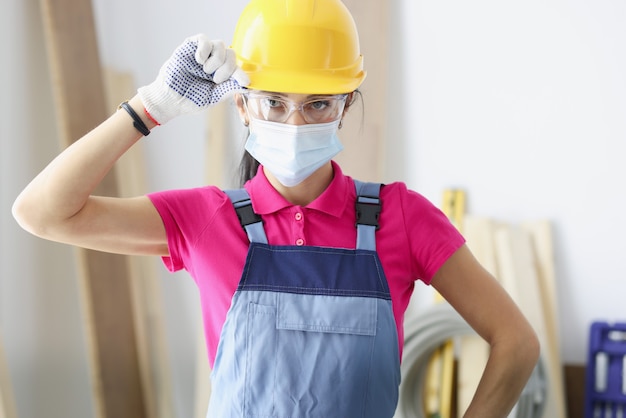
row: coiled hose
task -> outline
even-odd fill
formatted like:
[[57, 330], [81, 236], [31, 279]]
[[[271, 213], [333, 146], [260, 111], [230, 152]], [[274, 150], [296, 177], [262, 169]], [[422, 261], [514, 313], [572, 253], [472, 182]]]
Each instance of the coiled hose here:
[[[431, 418], [425, 416], [424, 408], [423, 389], [428, 364], [434, 351], [445, 342], [456, 337], [476, 334], [457, 312], [448, 303], [438, 303], [422, 312], [417, 320], [412, 320], [405, 324], [405, 342], [401, 367], [402, 381], [400, 386], [399, 401], [394, 418]], [[541, 418], [544, 411], [547, 385], [545, 379], [545, 368], [544, 361], [541, 357], [509, 418]]]

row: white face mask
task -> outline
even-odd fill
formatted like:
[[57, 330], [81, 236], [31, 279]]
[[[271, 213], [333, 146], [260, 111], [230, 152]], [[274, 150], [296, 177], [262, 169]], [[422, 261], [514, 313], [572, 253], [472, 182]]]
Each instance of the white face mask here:
[[328, 123], [296, 125], [266, 121], [252, 118], [250, 122], [250, 134], [244, 147], [254, 158], [274, 175], [282, 185], [289, 187], [296, 186], [333, 158], [343, 148], [336, 134], [340, 120]]

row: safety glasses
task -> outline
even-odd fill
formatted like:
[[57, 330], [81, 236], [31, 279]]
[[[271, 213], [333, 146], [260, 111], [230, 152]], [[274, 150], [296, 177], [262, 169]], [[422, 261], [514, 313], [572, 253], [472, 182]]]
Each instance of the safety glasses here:
[[305, 101], [297, 103], [283, 96], [274, 93], [264, 92], [251, 92], [244, 93], [245, 104], [251, 117], [262, 120], [282, 123], [286, 122], [295, 111], [299, 111], [306, 123], [323, 123], [335, 121], [340, 118], [344, 109], [348, 94], [334, 95], [324, 95], [312, 97]]

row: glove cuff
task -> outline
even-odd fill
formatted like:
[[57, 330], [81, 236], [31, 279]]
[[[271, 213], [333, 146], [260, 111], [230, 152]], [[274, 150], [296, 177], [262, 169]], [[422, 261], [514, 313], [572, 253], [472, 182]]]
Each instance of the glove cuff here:
[[169, 87], [162, 81], [158, 79], [152, 83], [138, 89], [138, 94], [146, 110], [154, 120], [160, 125], [164, 125], [172, 119], [181, 114], [195, 113], [202, 110]]

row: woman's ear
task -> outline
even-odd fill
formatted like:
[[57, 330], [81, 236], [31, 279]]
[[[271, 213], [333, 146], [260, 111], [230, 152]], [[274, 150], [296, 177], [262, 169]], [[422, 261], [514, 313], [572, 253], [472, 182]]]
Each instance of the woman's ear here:
[[344, 115], [356, 100], [357, 94], [361, 93], [357, 90], [347, 94], [347, 96], [346, 101], [343, 112]]
[[245, 102], [242, 94], [238, 93], [236, 93], [234, 99], [241, 121], [242, 120], [243, 125], [248, 126], [249, 122], [247, 114]]

